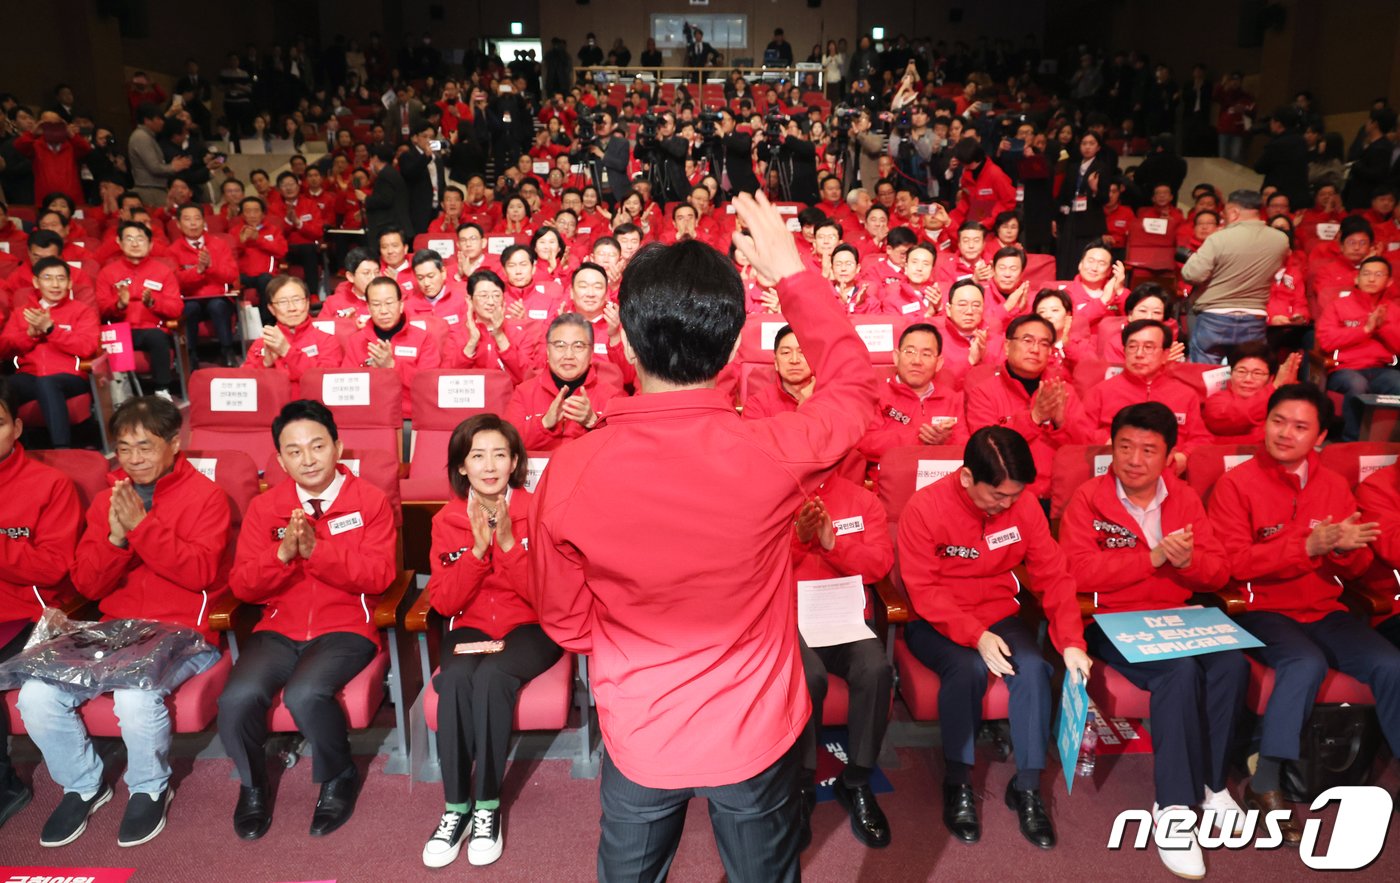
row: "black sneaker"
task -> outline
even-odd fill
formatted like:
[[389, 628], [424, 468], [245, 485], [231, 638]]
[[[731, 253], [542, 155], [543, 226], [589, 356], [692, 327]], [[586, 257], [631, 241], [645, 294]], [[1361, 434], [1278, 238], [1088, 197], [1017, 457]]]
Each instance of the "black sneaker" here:
[[426, 867], [439, 868], [449, 865], [458, 857], [462, 844], [462, 839], [468, 827], [466, 814], [447, 809], [442, 815], [435, 831], [423, 849], [422, 859]]
[[77, 839], [86, 829], [89, 817], [98, 809], [112, 799], [113, 793], [110, 786], [103, 784], [97, 794], [90, 800], [83, 800], [77, 792], [65, 792], [60, 802], [46, 822], [41, 832], [40, 845], [46, 847], [58, 847], [66, 845]]
[[118, 847], [132, 847], [143, 844], [155, 838], [165, 828], [167, 811], [175, 789], [169, 786], [160, 794], [155, 796], [139, 793], [131, 795], [118, 833]]
[[494, 809], [478, 809], [471, 815], [471, 832], [468, 847], [468, 857], [470, 864], [477, 866], [489, 865], [499, 859], [503, 850], [501, 831], [501, 815], [500, 808]]
[[31, 789], [26, 785], [11, 771], [8, 775], [6, 780], [0, 788], [0, 828], [4, 825], [6, 821], [21, 810], [31, 801], [33, 794]]

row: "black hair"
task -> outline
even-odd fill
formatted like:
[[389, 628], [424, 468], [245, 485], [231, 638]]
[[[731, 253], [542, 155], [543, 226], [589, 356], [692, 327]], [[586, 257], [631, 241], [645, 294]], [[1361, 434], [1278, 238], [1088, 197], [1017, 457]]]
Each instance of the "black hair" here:
[[994, 425], [984, 427], [973, 433], [964, 450], [964, 467], [968, 469], [974, 482], [997, 487], [1008, 479], [1029, 486], [1035, 481], [1037, 475], [1034, 461], [1027, 442], [1018, 432], [1005, 426]]
[[980, 283], [976, 282], [972, 277], [965, 276], [954, 281], [947, 294], [947, 299], [946, 303], [951, 304], [956, 291], [965, 287], [971, 287], [975, 289], [985, 304], [986, 297], [985, 292]]
[[1146, 299], [1155, 297], [1163, 302], [1164, 311], [1171, 306], [1173, 298], [1162, 285], [1151, 282], [1147, 282], [1137, 285], [1131, 292], [1125, 301], [1124, 310], [1125, 315], [1130, 315], [1137, 305]]
[[43, 272], [52, 268], [59, 268], [63, 270], [67, 276], [71, 279], [71, 267], [60, 257], [52, 256], [42, 258], [33, 264], [32, 269], [32, 275], [36, 278]]
[[1063, 290], [1051, 288], [1043, 288], [1035, 296], [1032, 303], [1032, 313], [1037, 308], [1040, 302], [1049, 299], [1056, 299], [1061, 303], [1067, 314], [1073, 315], [1073, 304], [1071, 299]]
[[373, 278], [365, 287], [365, 293], [367, 298], [370, 290], [374, 287], [388, 285], [393, 287], [400, 301], [403, 299], [403, 293], [397, 282], [394, 278], [387, 276], [381, 275]]
[[1247, 359], [1257, 359], [1265, 362], [1271, 375], [1278, 370], [1278, 361], [1270, 347], [1264, 341], [1249, 341], [1235, 347], [1232, 359], [1230, 361], [1232, 368], [1239, 365], [1243, 361]]
[[987, 231], [978, 221], [972, 220], [966, 220], [957, 228], [957, 235], [966, 232], [977, 232], [985, 237]]
[[179, 438], [182, 422], [180, 411], [170, 400], [154, 395], [146, 395], [129, 399], [120, 405], [111, 416], [109, 423], [109, 435], [114, 441], [127, 432], [141, 427], [152, 435], [158, 436], [169, 443]]
[[501, 266], [504, 267], [509, 261], [513, 257], [518, 253], [523, 252], [527, 255], [532, 263], [536, 260], [535, 254], [531, 248], [527, 246], [518, 244], [514, 244], [507, 247], [500, 253], [499, 258]]
[[494, 284], [504, 292], [506, 288], [505, 281], [494, 271], [487, 269], [476, 271], [469, 276], [467, 282], [467, 289], [469, 298], [474, 293], [479, 284], [486, 282]]
[[11, 421], [17, 419], [18, 409], [20, 405], [18, 394], [12, 388], [4, 375], [0, 375], [0, 408], [4, 409]]
[[623, 235], [637, 234], [640, 238], [642, 234], [641, 228], [634, 224], [629, 222], [620, 225], [614, 229], [612, 238], [616, 241]]
[[311, 399], [299, 399], [288, 402], [274, 419], [271, 428], [275, 448], [280, 450], [280, 435], [290, 423], [305, 420], [320, 424], [325, 428], [333, 442], [338, 440], [338, 430], [331, 410], [320, 401]]
[[42, 202], [41, 207], [45, 209], [52, 208], [53, 203], [61, 201], [65, 203], [67, 208], [67, 215], [65, 221], [72, 216], [76, 206], [71, 197], [65, 193], [61, 192], [53, 192], [44, 196]]
[[1387, 269], [1387, 273], [1391, 273], [1392, 266], [1389, 260], [1378, 255], [1371, 255], [1361, 261], [1358, 269], [1364, 268], [1367, 264], [1381, 264]]
[[726, 366], [745, 321], [745, 290], [736, 268], [721, 253], [698, 241], [684, 241], [668, 247], [653, 243], [639, 250], [623, 272], [619, 296], [621, 320], [640, 367], [648, 374], [675, 384], [692, 384], [711, 380]]
[[775, 334], [773, 340], [773, 348], [775, 352], [784, 338], [795, 333], [789, 324], [783, 324]]
[[1351, 215], [1342, 219], [1336, 239], [1339, 244], [1354, 234], [1363, 233], [1373, 242], [1375, 238], [1373, 228], [1365, 218], [1357, 215]]
[[1165, 440], [1168, 450], [1175, 448], [1178, 440], [1178, 426], [1175, 416], [1167, 406], [1159, 402], [1151, 401], [1129, 405], [1119, 410], [1112, 420], [1110, 430], [1110, 438], [1115, 439], [1120, 431], [1125, 428], [1139, 429], [1159, 434]]
[[411, 266], [415, 269], [421, 265], [428, 264], [434, 264], [440, 271], [443, 267], [443, 258], [435, 251], [429, 248], [425, 248], [414, 253], [411, 262]]
[[1053, 325], [1049, 320], [1034, 313], [1030, 313], [1018, 316], [1007, 325], [1005, 332], [1006, 339], [1011, 340], [1015, 338], [1023, 326], [1033, 323], [1041, 324], [1050, 332], [1052, 345], [1056, 336], [1056, 332]]
[[280, 186], [283, 181], [284, 180], [289, 178], [300, 183], [300, 181], [295, 173], [287, 170], [278, 174], [276, 178], [276, 184]]
[[833, 261], [837, 254], [848, 253], [854, 256], [858, 265], [860, 262], [860, 253], [853, 245], [843, 242], [834, 249], [831, 256]]
[[345, 272], [353, 274], [363, 262], [371, 262], [378, 266], [378, 258], [371, 250], [365, 247], [357, 247], [349, 250], [346, 255], [343, 266]]
[[177, 219], [181, 217], [186, 210], [198, 210], [203, 218], [203, 209], [198, 204], [192, 203], [184, 203], [177, 207], [175, 216]]
[[1014, 257], [1019, 259], [1023, 271], [1027, 264], [1027, 255], [1023, 250], [1015, 246], [1006, 246], [999, 249], [994, 253], [992, 264], [994, 265], [999, 261], [1004, 258]]
[[518, 489], [524, 487], [528, 474], [528, 458], [523, 441], [517, 429], [495, 413], [483, 413], [467, 418], [454, 429], [448, 443], [447, 468], [449, 483], [453, 493], [459, 499], [466, 499], [471, 486], [466, 475], [461, 474], [459, 467], [465, 463], [475, 436], [481, 432], [494, 431], [503, 434], [516, 464], [508, 479], [509, 487]]
[[568, 247], [564, 240], [563, 235], [555, 228], [551, 226], [541, 226], [532, 236], [530, 242], [530, 251], [535, 254], [537, 244], [545, 235], [554, 235], [558, 241], [560, 253], [560, 259], [568, 259]]
[[910, 325], [903, 330], [898, 338], [897, 347], [901, 349], [905, 341], [912, 333], [930, 333], [934, 338], [938, 346], [939, 353], [941, 354], [943, 349], [943, 343], [942, 336], [937, 327], [930, 323], [924, 322], [918, 322]]
[[455, 232], [458, 236], [467, 229], [475, 229], [479, 235], [485, 237], [485, 232], [481, 226], [474, 222], [465, 222], [458, 225]]
[[1259, 211], [1262, 204], [1260, 190], [1238, 189], [1228, 195], [1226, 202], [1246, 211]]
[[891, 229], [888, 233], [886, 239], [886, 248], [894, 248], [902, 246], [912, 246], [918, 242], [918, 237], [913, 231], [906, 227], [898, 226]]
[[799, 212], [798, 217], [799, 225], [805, 227], [810, 226], [815, 228], [828, 220], [826, 213], [820, 209], [815, 207], [808, 207]]
[[53, 231], [41, 229], [35, 229], [28, 236], [26, 242], [27, 248], [32, 249], [37, 248], [41, 249], [56, 248], [62, 249], [64, 245], [61, 235]]
[[395, 157], [395, 149], [391, 146], [387, 144], [380, 144], [369, 150], [372, 157], [386, 164], [392, 163]]
[[1124, 326], [1121, 333], [1121, 340], [1125, 348], [1131, 336], [1147, 328], [1156, 328], [1161, 332], [1163, 349], [1169, 349], [1173, 344], [1174, 336], [1170, 327], [1163, 322], [1149, 319], [1139, 319], [1131, 322]]
[[1327, 430], [1334, 417], [1334, 408], [1328, 394], [1319, 387], [1311, 384], [1295, 382], [1278, 388], [1271, 395], [1267, 404], [1268, 412], [1272, 412], [1278, 406], [1289, 401], [1302, 401], [1312, 404], [1316, 410], [1320, 430]]
[[407, 245], [410, 240], [403, 228], [396, 225], [388, 225], [380, 229], [375, 237], [376, 246], [387, 235], [398, 235], [403, 243]]
[[571, 281], [577, 277], [582, 271], [592, 271], [601, 274], [606, 282], [607, 276], [606, 270], [598, 264], [592, 261], [584, 261], [574, 270], [570, 277]]
[[993, 232], [1005, 224], [1015, 220], [1018, 224], [1022, 224], [1020, 213], [1014, 210], [1010, 210], [1002, 212], [995, 216], [992, 226]]
[[128, 229], [134, 229], [143, 233], [149, 242], [152, 238], [151, 229], [146, 225], [136, 221], [124, 221], [117, 225], [117, 236], [119, 240]]
[[265, 213], [267, 208], [266, 202], [260, 197], [255, 195], [246, 196], [239, 202], [240, 212], [245, 208], [248, 203], [256, 203]]

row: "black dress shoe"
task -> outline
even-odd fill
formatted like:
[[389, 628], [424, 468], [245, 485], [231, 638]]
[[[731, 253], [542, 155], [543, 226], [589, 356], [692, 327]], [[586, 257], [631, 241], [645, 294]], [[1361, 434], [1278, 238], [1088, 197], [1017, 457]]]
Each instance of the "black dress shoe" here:
[[1031, 843], [1043, 849], [1052, 849], [1056, 843], [1054, 829], [1044, 805], [1039, 789], [1015, 789], [1014, 778], [1008, 785], [1005, 799], [1007, 806], [1017, 813], [1021, 833]]
[[871, 848], [882, 848], [888, 846], [891, 838], [889, 824], [878, 804], [874, 794], [868, 783], [853, 787], [847, 785], [839, 775], [833, 785], [833, 792], [838, 802], [850, 815], [853, 833], [860, 842]]
[[962, 843], [973, 844], [979, 841], [981, 830], [974, 797], [974, 791], [971, 785], [960, 785], [945, 783], [943, 787], [944, 805], [943, 819], [946, 827]]
[[352, 770], [350, 774], [325, 783], [321, 787], [310, 828], [310, 836], [323, 836], [336, 830], [347, 822], [353, 814], [358, 791], [357, 775]]
[[799, 852], [805, 851], [810, 845], [812, 840], [811, 820], [816, 804], [815, 785], [802, 785], [799, 801]]
[[241, 838], [247, 840], [259, 839], [268, 831], [272, 818], [270, 795], [266, 787], [252, 787], [240, 786], [239, 795], [234, 814], [233, 821], [235, 833]]

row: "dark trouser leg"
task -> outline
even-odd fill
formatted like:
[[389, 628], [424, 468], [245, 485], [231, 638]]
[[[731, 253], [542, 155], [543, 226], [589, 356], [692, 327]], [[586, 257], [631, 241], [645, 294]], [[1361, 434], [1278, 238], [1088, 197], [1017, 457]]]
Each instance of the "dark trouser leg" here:
[[598, 851], [597, 876], [600, 883], [660, 883], [665, 880], [682, 834], [688, 801], [694, 793], [694, 789], [663, 789], [649, 788], [633, 782], [617, 769], [610, 756], [604, 753], [599, 796], [602, 810]]
[[[515, 707], [521, 687], [556, 663], [563, 652], [536, 624], [517, 627], [505, 637], [503, 651], [493, 654], [459, 655], [444, 653], [442, 669], [433, 682], [439, 692], [438, 737], [446, 803], [467, 803], [473, 759], [476, 763], [475, 787], [469, 790], [476, 800], [498, 800], [506, 765]], [[478, 629], [464, 628], [451, 631], [443, 646], [490, 639]]]
[[1390, 617], [1375, 626], [1376, 631], [1384, 637], [1393, 645], [1400, 649], [1400, 613]]
[[1009, 692], [1009, 722], [1018, 774], [1031, 774], [1045, 769], [1052, 717], [1051, 665], [1045, 660], [1032, 632], [1019, 617], [1013, 615], [993, 624], [990, 629], [1004, 640], [1011, 652], [1011, 661], [1016, 673], [1005, 678]]
[[[8, 710], [0, 709], [0, 788], [6, 784], [13, 771], [11, 760], [8, 749], [8, 740], [10, 735]], [[6, 661], [20, 652], [32, 631], [32, 625], [25, 627], [6, 644], [0, 648], [0, 662]]]
[[1275, 683], [1263, 716], [1260, 754], [1266, 757], [1290, 760], [1298, 759], [1301, 730], [1311, 712], [1316, 694], [1328, 669], [1328, 662], [1322, 650], [1309, 636], [1303, 625], [1282, 614], [1265, 611], [1241, 613], [1234, 617], [1238, 624], [1266, 645], [1251, 651], [1262, 662], [1275, 670]]
[[1203, 798], [1203, 784], [1220, 791], [1224, 785], [1225, 757], [1248, 679], [1248, 663], [1238, 651], [1192, 657], [1129, 664], [1096, 623], [1084, 632], [1090, 651], [1128, 679], [1134, 686], [1149, 691], [1154, 748], [1154, 773], [1156, 801], [1160, 806], [1194, 806]]
[[1303, 626], [1309, 636], [1326, 654], [1330, 666], [1368, 685], [1376, 700], [1376, 710], [1382, 730], [1394, 753], [1400, 754], [1400, 652], [1367, 624], [1343, 612], [1334, 612], [1321, 620]]
[[246, 787], [267, 787], [265, 755], [268, 711], [274, 697], [291, 676], [300, 655], [300, 644], [278, 633], [264, 631], [255, 633], [242, 644], [242, 651], [219, 698], [218, 729], [222, 744], [237, 768], [241, 782]]
[[256, 290], [257, 294], [259, 311], [263, 325], [268, 326], [275, 324], [275, 319], [272, 315], [267, 305], [266, 290], [272, 278], [271, 274], [266, 273], [254, 276], [244, 274], [240, 275], [240, 285], [242, 289], [252, 288]]
[[315, 244], [296, 244], [288, 247], [287, 259], [289, 263], [301, 267], [304, 271], [307, 288], [314, 295], [319, 292], [320, 260], [320, 250]]
[[949, 764], [958, 763], [970, 768], [973, 764], [975, 736], [982, 721], [981, 713], [983, 697], [987, 689], [988, 669], [976, 650], [953, 642], [924, 621], [916, 620], [906, 626], [906, 643], [917, 660], [939, 676], [941, 682], [938, 701], [944, 758]]
[[817, 651], [809, 647], [799, 634], [799, 643], [806, 683], [812, 707], [812, 712], [803, 731], [801, 738], [801, 765], [810, 780], [817, 767], [817, 746], [821, 724], [822, 711], [828, 689], [828, 673], [822, 658]]
[[228, 299], [219, 297], [189, 300], [185, 302], [185, 312], [188, 346], [192, 359], [196, 357], [199, 335], [198, 326], [201, 321], [208, 320], [212, 325], [222, 353], [226, 356], [234, 351], [233, 323], [234, 319], [234, 306]]
[[731, 785], [695, 789], [698, 795], [708, 800], [710, 818], [718, 849], [729, 880], [733, 883], [764, 883], [800, 880], [798, 841], [800, 824], [798, 783], [799, 749], [795, 745], [770, 767], [747, 780]]
[[42, 376], [19, 373], [9, 377], [9, 384], [21, 403], [36, 401], [47, 426], [51, 443], [54, 448], [69, 448], [72, 443], [72, 430], [67, 408], [67, 399], [89, 392], [89, 385], [83, 378], [73, 374], [57, 374]]
[[345, 632], [335, 632], [316, 637], [306, 644], [285, 686], [284, 701], [299, 730], [311, 744], [313, 759], [312, 779], [317, 783], [325, 783], [347, 772], [353, 764], [348, 738], [348, 725], [337, 695], [342, 688], [372, 661], [378, 651], [376, 643], [361, 635]]
[[153, 385], [156, 390], [169, 390], [172, 382], [171, 363], [171, 343], [169, 337], [163, 328], [132, 328], [132, 344], [134, 349], [145, 352], [149, 359]]
[[883, 644], [877, 639], [871, 638], [846, 644], [818, 648], [815, 652], [821, 656], [826, 670], [845, 679], [849, 688], [848, 732], [849, 746], [846, 778], [847, 784], [860, 784], [868, 780], [870, 771], [876, 764], [888, 723], [893, 678], [891, 668], [885, 656]]
[[1327, 388], [1332, 391], [1342, 393], [1344, 398], [1342, 407], [1344, 422], [1342, 441], [1350, 442], [1358, 440], [1362, 418], [1362, 405], [1358, 397], [1367, 393], [1370, 387], [1368, 379], [1362, 371], [1344, 369], [1332, 372], [1327, 379]]

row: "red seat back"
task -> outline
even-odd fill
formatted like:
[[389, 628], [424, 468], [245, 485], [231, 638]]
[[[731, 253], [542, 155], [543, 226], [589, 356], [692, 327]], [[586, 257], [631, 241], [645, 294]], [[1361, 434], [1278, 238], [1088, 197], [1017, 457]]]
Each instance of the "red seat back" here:
[[1225, 473], [1253, 457], [1257, 450], [1256, 445], [1203, 445], [1192, 450], [1187, 459], [1186, 479], [1192, 488], [1197, 491], [1203, 502], [1207, 502], [1215, 484]]
[[1087, 481], [1108, 471], [1111, 465], [1111, 445], [1066, 445], [1057, 450], [1053, 463], [1051, 478], [1051, 519], [1061, 518], [1065, 508], [1076, 490]]
[[190, 379], [190, 445], [195, 448], [209, 450], [241, 450], [247, 452], [256, 463], [265, 461], [275, 450], [270, 431], [272, 420], [293, 396], [290, 379], [283, 372], [251, 369], [207, 368], [193, 372]]
[[108, 474], [111, 468], [106, 458], [96, 451], [76, 450], [42, 450], [26, 451], [26, 455], [64, 473], [73, 483], [84, 511], [90, 506], [95, 497], [108, 487]]
[[347, 369], [310, 369], [301, 377], [300, 390], [302, 397], [321, 401], [331, 410], [342, 440], [347, 447], [371, 447], [397, 453], [403, 423], [402, 388], [398, 375], [393, 369], [368, 367]]
[[964, 448], [949, 445], [941, 446], [920, 445], [894, 448], [886, 452], [881, 459], [876, 491], [890, 522], [896, 521], [909, 500], [916, 492], [960, 468], [963, 462]]
[[868, 351], [873, 365], [891, 365], [900, 334], [909, 323], [904, 317], [886, 316], [852, 316], [851, 320], [857, 333], [862, 339]]
[[1363, 441], [1359, 442], [1331, 444], [1323, 448], [1319, 459], [1322, 465], [1342, 475], [1353, 489], [1373, 473], [1396, 462], [1400, 451], [1400, 443]]
[[481, 413], [504, 414], [514, 387], [506, 373], [498, 370], [424, 370], [416, 375], [412, 384], [414, 436], [405, 498], [412, 500], [442, 500], [451, 496], [446, 471], [448, 444], [453, 432], [462, 421]]
[[243, 450], [203, 450], [193, 449], [184, 452], [190, 465], [203, 474], [221, 488], [229, 495], [233, 510], [233, 527], [239, 527], [252, 500], [261, 492], [257, 463]]
[[1114, 366], [1105, 361], [1097, 359], [1083, 359], [1075, 367], [1073, 371], [1072, 380], [1076, 393], [1082, 400], [1094, 386], [1122, 372], [1122, 366]]
[[738, 359], [744, 362], [773, 363], [774, 336], [787, 322], [781, 314], [752, 314], [747, 318], [741, 334]]

